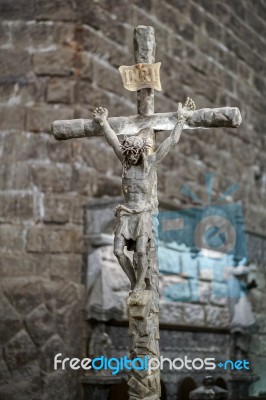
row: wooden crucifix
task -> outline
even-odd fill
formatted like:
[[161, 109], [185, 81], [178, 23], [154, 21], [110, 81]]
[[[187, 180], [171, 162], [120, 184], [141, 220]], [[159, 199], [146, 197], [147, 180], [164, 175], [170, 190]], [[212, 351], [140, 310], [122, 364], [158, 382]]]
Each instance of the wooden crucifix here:
[[[63, 140], [94, 136], [105, 136], [106, 140], [113, 148], [123, 166], [122, 187], [125, 202], [117, 207], [115, 213], [116, 218], [115, 231], [114, 252], [121, 266], [129, 278], [131, 285], [131, 291], [127, 300], [129, 321], [129, 334], [131, 338], [130, 354], [138, 368], [134, 368], [130, 371], [128, 383], [130, 400], [158, 400], [160, 396], [160, 373], [157, 362], [151, 363], [151, 359], [159, 359], [159, 279], [155, 239], [156, 231], [156, 219], [158, 203], [157, 198], [157, 166], [179, 139], [183, 129], [222, 127], [238, 127], [241, 122], [241, 116], [238, 108], [227, 107], [221, 108], [195, 110], [195, 103], [189, 98], [183, 107], [179, 102], [177, 112], [154, 114], [154, 90], [150, 88], [143, 88], [137, 91], [138, 115], [127, 117], [118, 117], [108, 118], [108, 111], [101, 107], [94, 110], [94, 118], [90, 120], [79, 119], [73, 120], [55, 121], [51, 127], [56, 140]], [[139, 65], [155, 63], [155, 39], [153, 27], [139, 26], [134, 31], [135, 62]], [[155, 141], [156, 131], [172, 131], [155, 152]], [[133, 260], [129, 259], [124, 252], [125, 247], [133, 251]], [[117, 135], [125, 135], [124, 139], [120, 142]], [[152, 368], [147, 369], [147, 359]]]

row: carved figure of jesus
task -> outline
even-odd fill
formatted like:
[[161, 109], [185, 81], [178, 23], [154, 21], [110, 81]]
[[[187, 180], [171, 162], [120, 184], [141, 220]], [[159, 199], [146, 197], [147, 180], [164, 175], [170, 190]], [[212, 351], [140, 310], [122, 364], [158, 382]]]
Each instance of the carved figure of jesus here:
[[[141, 130], [138, 135], [126, 137], [121, 143], [117, 136], [108, 123], [108, 111], [104, 108], [96, 108], [94, 112], [94, 118], [101, 126], [105, 137], [108, 143], [114, 150], [116, 155], [121, 162], [123, 167], [122, 180], [122, 189], [124, 197], [124, 204], [119, 205], [116, 209], [115, 213], [116, 221], [115, 226], [114, 253], [117, 258], [119, 263], [131, 282], [131, 290], [136, 294], [146, 288], [146, 284], [145, 279], [148, 267], [147, 252], [147, 247], [153, 237], [152, 226], [152, 212], [156, 211], [157, 207], [157, 166], [179, 140], [184, 124], [192, 115], [195, 110], [195, 104], [193, 100], [188, 98], [184, 106], [180, 103], [178, 104], [177, 119], [177, 123], [167, 139], [166, 138], [154, 153], [149, 151], [151, 146], [148, 140], [143, 136]], [[135, 270], [132, 262], [129, 257], [125, 254], [125, 246], [129, 250], [133, 250], [137, 260], [137, 270]]]

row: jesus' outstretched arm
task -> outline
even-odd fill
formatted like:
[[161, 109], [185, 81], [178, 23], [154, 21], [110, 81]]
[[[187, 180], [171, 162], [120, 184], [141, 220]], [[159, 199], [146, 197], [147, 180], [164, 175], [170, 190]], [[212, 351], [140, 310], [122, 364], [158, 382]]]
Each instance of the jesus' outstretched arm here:
[[188, 97], [185, 104], [183, 108], [181, 103], [178, 103], [178, 109], [177, 113], [178, 115], [177, 122], [174, 128], [168, 138], [164, 140], [155, 153], [150, 156], [151, 161], [157, 164], [164, 158], [179, 140], [185, 123], [192, 115], [195, 109], [195, 104], [193, 100]]
[[111, 145], [120, 161], [122, 162], [123, 158], [123, 154], [121, 148], [120, 143], [118, 139], [116, 134], [111, 127], [107, 119], [108, 117], [108, 113], [107, 109], [100, 107], [95, 109], [93, 114], [94, 118], [94, 120], [100, 124], [102, 128], [105, 138], [109, 145]]

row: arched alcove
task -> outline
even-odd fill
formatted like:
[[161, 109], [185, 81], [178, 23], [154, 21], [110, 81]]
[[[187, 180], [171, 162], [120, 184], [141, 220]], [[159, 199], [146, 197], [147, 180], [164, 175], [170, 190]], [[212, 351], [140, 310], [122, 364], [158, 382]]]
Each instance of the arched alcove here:
[[[110, 390], [109, 396], [108, 400], [128, 400], [129, 398], [127, 391], [128, 389], [127, 385], [126, 380], [123, 379], [121, 383], [113, 385]], [[161, 399], [159, 400], [167, 400], [167, 396], [166, 389], [165, 385], [163, 381], [161, 381]]]
[[189, 400], [189, 396], [190, 392], [197, 388], [197, 386], [194, 380], [190, 377], [187, 377], [183, 379], [179, 385], [177, 396], [177, 400]]
[[220, 377], [218, 377], [215, 381], [215, 385], [223, 389], [227, 390], [227, 385], [224, 379]]

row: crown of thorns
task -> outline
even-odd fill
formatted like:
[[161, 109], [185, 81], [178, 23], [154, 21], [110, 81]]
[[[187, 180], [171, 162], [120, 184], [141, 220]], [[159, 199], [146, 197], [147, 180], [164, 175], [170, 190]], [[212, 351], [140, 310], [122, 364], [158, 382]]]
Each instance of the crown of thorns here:
[[129, 137], [125, 137], [125, 138], [120, 144], [123, 154], [126, 155], [130, 153], [137, 154], [141, 152], [145, 152], [147, 149], [151, 147], [151, 146], [146, 138]]

